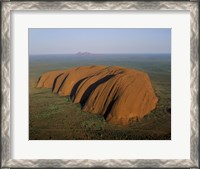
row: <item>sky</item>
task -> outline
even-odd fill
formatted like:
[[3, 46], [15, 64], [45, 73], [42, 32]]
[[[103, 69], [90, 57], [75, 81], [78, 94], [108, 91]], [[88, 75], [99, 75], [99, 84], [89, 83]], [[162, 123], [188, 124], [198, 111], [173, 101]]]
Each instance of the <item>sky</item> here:
[[80, 52], [101, 53], [107, 54], [126, 53], [140, 53], [145, 54], [167, 53], [171, 53], [171, 28], [29, 28], [28, 35], [29, 55], [64, 54], [72, 54]]

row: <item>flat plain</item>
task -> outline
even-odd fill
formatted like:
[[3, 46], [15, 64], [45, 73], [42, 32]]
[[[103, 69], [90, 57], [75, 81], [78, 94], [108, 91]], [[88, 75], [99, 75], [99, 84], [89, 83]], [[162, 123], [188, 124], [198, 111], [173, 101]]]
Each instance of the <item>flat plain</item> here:
[[[66, 55], [53, 55], [33, 56], [29, 56], [29, 139], [32, 140], [167, 140], [171, 139], [171, 56], [167, 54], [103, 54], [100, 56], [88, 56]], [[36, 88], [36, 84], [38, 79], [43, 73], [54, 70], [62, 70], [77, 66], [85, 66], [88, 65], [95, 65], [118, 66], [145, 71], [149, 76], [156, 95], [159, 99], [156, 109], [139, 121], [131, 123], [127, 126], [115, 125], [107, 123], [103, 117], [99, 115], [96, 115], [82, 111], [80, 105], [72, 103], [69, 97], [62, 97], [52, 93], [51, 89]]]

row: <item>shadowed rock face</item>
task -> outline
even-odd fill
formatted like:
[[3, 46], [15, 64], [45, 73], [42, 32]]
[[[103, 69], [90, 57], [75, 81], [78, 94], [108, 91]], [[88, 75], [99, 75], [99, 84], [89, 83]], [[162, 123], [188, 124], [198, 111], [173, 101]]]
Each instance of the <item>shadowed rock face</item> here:
[[37, 83], [37, 87], [52, 88], [53, 92], [61, 96], [70, 96], [74, 103], [80, 103], [83, 111], [89, 112], [95, 114], [99, 114], [103, 116], [109, 122], [115, 124], [120, 124], [125, 125], [132, 121], [140, 119], [147, 115], [151, 110], [155, 109], [158, 99], [155, 95], [149, 78], [147, 74], [143, 72], [131, 69], [114, 66], [109, 67], [105, 66], [83, 66], [79, 67], [75, 67], [67, 70], [63, 70], [48, 72], [42, 75], [39, 79]]

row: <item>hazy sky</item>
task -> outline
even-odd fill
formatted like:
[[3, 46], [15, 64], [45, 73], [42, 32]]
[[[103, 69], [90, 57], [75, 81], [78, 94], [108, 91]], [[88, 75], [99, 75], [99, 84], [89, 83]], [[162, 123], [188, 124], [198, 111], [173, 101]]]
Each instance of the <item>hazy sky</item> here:
[[107, 28], [74, 28], [68, 28], [64, 29], [56, 28], [55, 29], [49, 28], [29, 28], [29, 55], [44, 54], [68, 54], [80, 52], [103, 53], [171, 53], [171, 29], [167, 28], [166, 29], [156, 28]]

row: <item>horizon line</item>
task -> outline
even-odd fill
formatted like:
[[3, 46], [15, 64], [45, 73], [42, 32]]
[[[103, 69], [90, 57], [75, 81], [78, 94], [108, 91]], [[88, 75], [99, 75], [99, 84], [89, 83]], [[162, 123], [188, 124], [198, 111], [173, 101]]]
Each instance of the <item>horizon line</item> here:
[[163, 53], [99, 53], [85, 52], [78, 52], [74, 53], [47, 53], [43, 54], [45, 53], [41, 54], [37, 53], [38, 54], [27, 54], [30, 55], [78, 55], [80, 53], [84, 53], [82, 54], [87, 53], [92, 55], [105, 54], [103, 55], [108, 54], [172, 54], [170, 53], [165, 52]]

